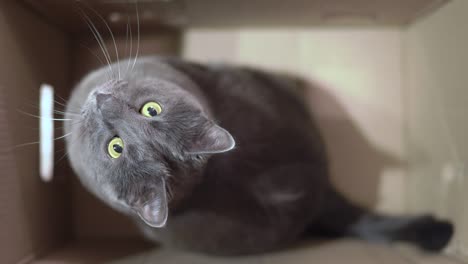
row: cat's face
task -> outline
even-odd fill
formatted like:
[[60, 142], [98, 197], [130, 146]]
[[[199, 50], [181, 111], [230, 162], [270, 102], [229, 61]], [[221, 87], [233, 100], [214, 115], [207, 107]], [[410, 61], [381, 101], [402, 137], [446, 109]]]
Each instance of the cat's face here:
[[202, 167], [207, 155], [231, 150], [235, 144], [231, 135], [225, 130], [217, 125], [205, 115], [203, 108], [194, 96], [172, 83], [156, 79], [148, 79], [129, 83], [124, 81], [110, 81], [98, 87], [91, 92], [82, 108], [82, 121], [77, 127], [77, 133], [80, 134], [79, 145], [69, 144], [69, 159], [80, 159], [84, 173], [82, 181], [96, 194], [112, 206], [121, 210], [137, 214], [148, 224], [154, 227], [161, 227], [165, 225], [168, 214], [168, 191], [178, 192], [170, 182], [193, 181], [191, 173]]

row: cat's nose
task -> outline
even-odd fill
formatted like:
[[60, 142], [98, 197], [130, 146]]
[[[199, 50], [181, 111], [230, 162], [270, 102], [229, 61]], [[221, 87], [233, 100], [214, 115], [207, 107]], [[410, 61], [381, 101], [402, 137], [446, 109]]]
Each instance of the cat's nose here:
[[104, 102], [111, 98], [112, 95], [109, 93], [97, 93], [96, 96], [96, 102], [99, 106], [100, 105], [104, 104]]

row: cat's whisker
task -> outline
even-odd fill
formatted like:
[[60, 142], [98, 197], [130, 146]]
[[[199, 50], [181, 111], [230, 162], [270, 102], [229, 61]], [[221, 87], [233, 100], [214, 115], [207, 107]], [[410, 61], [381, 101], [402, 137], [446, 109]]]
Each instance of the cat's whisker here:
[[[55, 113], [60, 114], [67, 114], [67, 113], [71, 115], [82, 116], [82, 114], [76, 112], [64, 111], [58, 110], [54, 110]], [[32, 107], [36, 109], [40, 109], [39, 105], [35, 104], [31, 104]]]
[[79, 107], [76, 107], [70, 103], [67, 103], [67, 108], [73, 110], [75, 114], [76, 113], [81, 113], [82, 111], [83, 110]]
[[[53, 101], [59, 106], [64, 108], [62, 110], [69, 113], [79, 114], [81, 111], [80, 109], [73, 107], [72, 106], [72, 105], [67, 102], [65, 103], [69, 105], [66, 105], [55, 100]], [[35, 108], [39, 109], [39, 105], [37, 104], [32, 104]], [[55, 107], [55, 108], [60, 110], [60, 108], [56, 106]], [[74, 112], [68, 111], [66, 110], [69, 109], [73, 111]]]
[[[126, 30], [125, 47], [125, 54], [127, 57], [128, 58], [130, 56], [128, 46], [129, 48], [129, 27], [130, 19], [128, 15], [127, 17]], [[127, 62], [127, 66], [124, 77], [125, 76], [128, 74], [128, 64]]]
[[[32, 127], [27, 127], [28, 129], [35, 130], [36, 131], [41, 129], [42, 128]], [[62, 129], [63, 131], [64, 127], [65, 126], [61, 126], [59, 127], [55, 127], [52, 129], [57, 130], [58, 130]]]
[[66, 134], [55, 138], [53, 139], [54, 141], [65, 138], [66, 137], [70, 136], [73, 132], [70, 132]]
[[82, 116], [78, 114], [67, 113], [55, 112], [55, 111], [53, 112], [57, 115], [59, 115], [59, 117], [66, 117], [64, 116], [69, 115], [73, 117], [78, 117]]
[[114, 70], [111, 65], [112, 63], [111, 55], [110, 54], [108, 50], [104, 40], [101, 34], [96, 27], [88, 17], [89, 21], [89, 22], [92, 28], [94, 28], [94, 33], [96, 37], [101, 49], [105, 55], [106, 59], [109, 69], [109, 74], [111, 74], [112, 78], [115, 78], [115, 74]]
[[[36, 102], [32, 103], [33, 102], [29, 103], [29, 107], [30, 106], [35, 109], [40, 109], [40, 104]], [[55, 99], [54, 102], [56, 102]]]
[[[43, 117], [36, 115], [32, 115], [34, 114], [27, 113], [18, 109], [17, 110], [17, 111], [23, 114], [33, 117], [37, 118], [42, 119]], [[53, 118], [45, 118], [43, 119], [48, 119], [56, 121], [77, 121], [74, 119], [69, 119]]]
[[[127, 64], [126, 74], [127, 76], [130, 70], [130, 66], [132, 61], [133, 43], [133, 40], [132, 27], [130, 23], [129, 22], [129, 27], [130, 43], [129, 56]], [[128, 20], [130, 19], [128, 16]]]
[[[54, 128], [52, 129], [57, 130], [61, 130], [65, 129], [66, 126], [54, 126]], [[41, 128], [35, 127], [28, 127], [30, 126], [26, 127], [25, 128], [37, 131], [38, 130], [42, 129]], [[73, 125], [81, 123], [81, 120], [80, 122], [73, 123], [70, 125]]]
[[66, 134], [56, 138], [53, 140], [56, 140], [64, 138], [72, 134], [74, 132], [70, 132]]
[[140, 22], [138, 6], [138, 1], [136, 0], [135, 1], [136, 14], [137, 20], [137, 46], [134, 60], [132, 68], [132, 72], [133, 70], [135, 65], [139, 54], [140, 42]]
[[65, 113], [77, 115], [82, 115], [79, 112], [69, 111], [68, 112], [66, 108], [63, 109], [57, 108], [53, 110], [55, 111], [53, 112]]
[[58, 108], [53, 110], [55, 113], [65, 114], [69, 113], [67, 114], [80, 115], [79, 113], [67, 111], [64, 109], [63, 111]]
[[[53, 129], [65, 129], [66, 126], [64, 125], [62, 126], [57, 126]], [[80, 123], [83, 121], [78, 121], [80, 122], [71, 123], [70, 126], [72, 126]]]
[[86, 21], [86, 22], [95, 38], [100, 48], [103, 53], [109, 69], [109, 75], [110, 73], [113, 78], [115, 74], [111, 66], [111, 62], [110, 55], [107, 50], [107, 48], [103, 42], [104, 42], [99, 32], [96, 28], [92, 22], [90, 22]]
[[20, 144], [13, 147], [12, 147], [11, 151], [12, 150], [23, 147], [33, 145], [38, 144], [41, 142], [39, 141], [35, 141], [37, 142], [32, 142]]
[[61, 110], [54, 110], [54, 111], [62, 113], [66, 113], [70, 114], [77, 115], [81, 116], [81, 114], [77, 112], [72, 112], [64, 110], [63, 111]]
[[79, 114], [67, 112], [64, 112], [56, 110], [54, 110], [54, 113], [64, 115], [68, 115], [66, 114], [76, 116], [82, 116]]
[[62, 97], [58, 94], [55, 94], [55, 96], [56, 96], [63, 101], [64, 104], [68, 103], [67, 102], [67, 100]]
[[55, 166], [58, 165], [59, 162], [65, 158], [68, 154], [68, 153], [65, 148], [65, 154], [61, 157], [59, 159], [56, 163], [55, 161]]
[[55, 154], [65, 151], [66, 151], [66, 147], [59, 150], [57, 150], [56, 149]]
[[[54, 126], [55, 127], [52, 129], [56, 130], [60, 130], [58, 131], [65, 129], [66, 126]], [[36, 130], [36, 131], [41, 129], [42, 128], [34, 127], [26, 127], [29, 129]], [[73, 125], [80, 123], [82, 122], [77, 122], [72, 124]]]
[[64, 119], [52, 118], [52, 120], [57, 121], [72, 121], [75, 119]]
[[105, 58], [110, 72], [112, 76], [114, 76], [114, 72], [111, 65], [111, 59], [110, 54], [107, 49], [105, 45], [105, 43], [101, 35], [92, 21], [86, 13], [80, 8], [78, 8], [81, 15], [87, 25], [97, 42]]
[[128, 55], [128, 45], [129, 37], [128, 39], [129, 31], [129, 16], [127, 16], [126, 29], [125, 47], [125, 55]]
[[[78, 136], [76, 139], [72, 140], [72, 143], [71, 141], [69, 147], [74, 146], [72, 145], [79, 141], [79, 139], [83, 136], [85, 132], [83, 130]], [[67, 148], [63, 149], [65, 150], [65, 154], [61, 157], [59, 159], [55, 164], [56, 165], [68, 155], [68, 153]]]
[[[66, 146], [65, 148], [63, 148], [54, 152], [54, 156], [58, 155], [60, 154], [61, 156], [64, 152], [65, 153], [64, 155], [68, 154], [67, 153], [66, 148], [67, 150]], [[58, 164], [54, 164], [54, 166], [56, 165]], [[61, 160], [60, 158], [59, 161]]]
[[66, 107], [66, 105], [57, 101], [58, 100], [54, 100], [55, 103], [61, 106]]
[[60, 115], [67, 115], [67, 114], [72, 116], [81, 117], [84, 115], [78, 113], [65, 111], [55, 110], [54, 109], [54, 113]]
[[[36, 142], [31, 142], [20, 144], [15, 146], [10, 150], [12, 150], [22, 147], [38, 144], [40, 143], [40, 141], [34, 141]], [[59, 140], [64, 138], [67, 137], [73, 133], [74, 132], [71, 132], [66, 134], [53, 139], [53, 141]]]
[[105, 19], [103, 18], [101, 14], [100, 14], [93, 8], [90, 5], [86, 4], [85, 5], [86, 7], [94, 13], [95, 13], [98, 18], [101, 19], [109, 32], [113, 42], [114, 46], [117, 63], [118, 75], [120, 81], [121, 79], [121, 73], [120, 64], [119, 55], [117, 47], [115, 38], [113, 33], [109, 25]]
[[127, 60], [127, 68], [125, 71], [125, 76], [128, 76], [130, 69], [131, 61], [132, 61], [133, 43], [132, 25], [131, 19], [130, 21], [130, 16], [127, 15], [127, 27], [130, 38], [130, 47], [128, 51]]
[[[91, 54], [99, 61], [101, 65], [105, 66], [107, 64], [102, 60], [103, 59], [99, 56], [93, 51], [88, 47], [85, 45], [81, 43], [80, 45], [88, 50], [90, 53]], [[112, 76], [110, 76], [108, 72], [106, 72], [106, 76], [108, 80], [110, 80]]]

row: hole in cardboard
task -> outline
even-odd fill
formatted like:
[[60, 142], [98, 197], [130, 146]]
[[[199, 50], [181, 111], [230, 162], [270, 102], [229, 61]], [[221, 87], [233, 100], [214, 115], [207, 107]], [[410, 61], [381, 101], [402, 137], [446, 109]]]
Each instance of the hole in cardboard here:
[[42, 84], [40, 88], [40, 146], [40, 176], [42, 180], [46, 182], [51, 181], [53, 177], [54, 157], [54, 129], [53, 110], [54, 112], [53, 87], [47, 84]]

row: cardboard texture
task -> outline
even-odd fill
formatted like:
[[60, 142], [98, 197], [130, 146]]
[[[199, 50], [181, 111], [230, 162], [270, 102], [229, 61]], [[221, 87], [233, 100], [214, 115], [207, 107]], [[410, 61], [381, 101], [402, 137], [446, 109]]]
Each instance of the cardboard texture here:
[[42, 82], [48, 82], [56, 87], [58, 94], [69, 86], [70, 67], [68, 41], [64, 33], [49, 25], [18, 4], [13, 2], [1, 1], [0, 6], [0, 30], [1, 34], [0, 49], [0, 57], [4, 61], [0, 67], [0, 82], [4, 110], [4, 117], [7, 121], [3, 131], [9, 134], [11, 140], [5, 143], [6, 149], [2, 149], [3, 154], [9, 153], [9, 160], [7, 164], [11, 168], [1, 172], [1, 200], [0, 255], [3, 263], [16, 263], [25, 257], [51, 249], [64, 241], [70, 217], [65, 201], [67, 196], [66, 175], [61, 176], [61, 167], [56, 169], [57, 180], [50, 184], [44, 184], [39, 180], [38, 171], [38, 145], [32, 145], [27, 148], [20, 148], [10, 151], [12, 147], [19, 144], [36, 141], [38, 137], [38, 122], [36, 118], [29, 118], [16, 110], [33, 113], [38, 111], [32, 105], [37, 103], [39, 87]]
[[[143, 29], [151, 29], [162, 24], [177, 26], [202, 27], [216, 28], [223, 27], [244, 27], [248, 26], [277, 27], [291, 26], [298, 27], [329, 24], [341, 24], [346, 23], [364, 25], [397, 26], [406, 25], [446, 2], [448, 0], [389, 0], [292, 0], [287, 1], [277, 0], [239, 0], [235, 1], [225, 0], [199, 0], [195, 1], [173, 0], [166, 1], [156, 0], [145, 0], [138, 3], [142, 12]], [[45, 0], [39, 1], [25, 0], [48, 20], [66, 30], [74, 32], [82, 32], [88, 30], [80, 18], [75, 15], [76, 8], [69, 8], [75, 0]], [[80, 0], [86, 5], [100, 11], [98, 12], [105, 18], [113, 16], [115, 29], [125, 30], [126, 17], [115, 16], [115, 13], [131, 13], [131, 19], [135, 19], [133, 1], [111, 0]], [[279, 18], [278, 10], [282, 10]]]
[[[151, 54], [179, 55], [197, 61], [221, 61], [295, 73], [318, 83], [317, 88], [307, 90], [311, 110], [316, 114], [330, 152], [333, 182], [347, 196], [360, 204], [390, 213], [433, 212], [456, 221], [457, 227], [456, 241], [448, 249], [450, 256], [429, 256], [408, 247], [391, 248], [354, 241], [308, 242], [283, 251], [264, 255], [233, 258], [210, 257], [163, 248], [144, 242], [130, 220], [105, 206], [81, 187], [65, 159], [56, 165], [54, 182], [45, 184], [40, 181], [38, 173], [38, 146], [32, 145], [11, 149], [20, 144], [37, 141], [39, 121], [18, 111], [36, 114], [39, 86], [45, 82], [53, 85], [59, 97], [67, 98], [73, 86], [87, 72], [99, 66], [100, 49], [71, 1], [48, 0], [0, 1], [0, 111], [0, 263], [183, 263], [458, 263], [467, 256], [468, 234], [463, 199], [467, 197], [462, 187], [467, 187], [464, 144], [465, 126], [463, 121], [466, 75], [462, 69], [467, 69], [468, 58], [464, 52], [468, 36], [460, 27], [467, 23], [468, 2], [461, 0], [374, 1], [370, 0], [257, 1], [180, 1], [140, 1], [141, 28], [140, 55]], [[135, 6], [129, 1], [88, 0], [81, 8], [93, 15], [92, 8], [111, 24], [121, 58], [126, 56], [126, 13], [130, 13], [128, 20], [136, 30]], [[104, 37], [114, 61], [113, 44], [99, 17], [92, 17]], [[63, 142], [56, 141], [57, 160], [63, 156]]]

